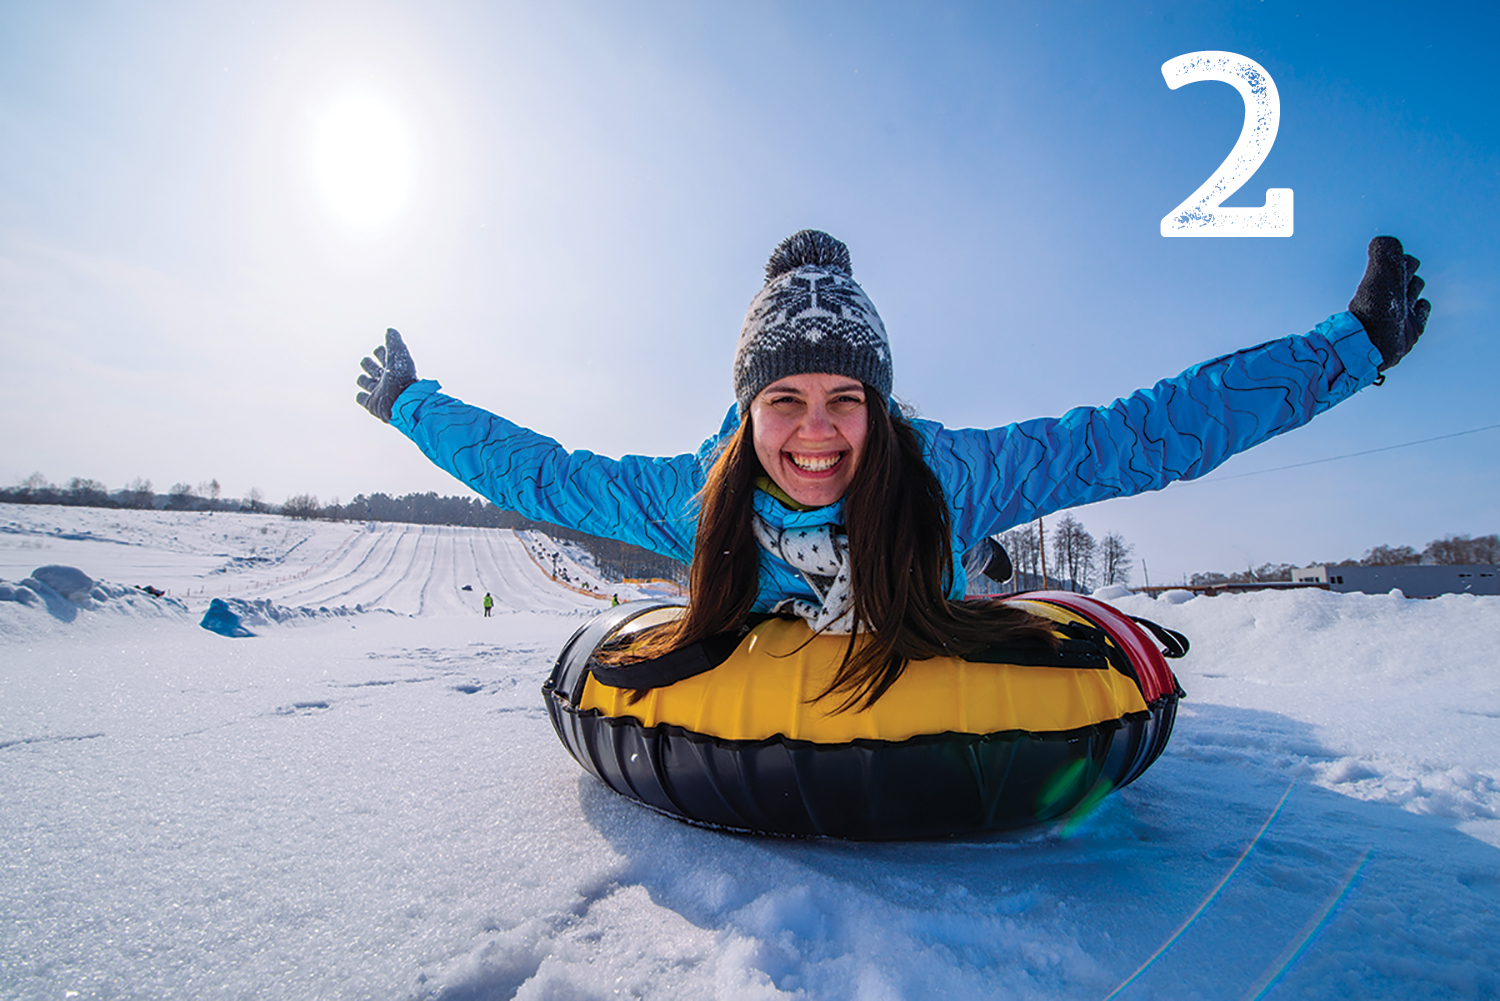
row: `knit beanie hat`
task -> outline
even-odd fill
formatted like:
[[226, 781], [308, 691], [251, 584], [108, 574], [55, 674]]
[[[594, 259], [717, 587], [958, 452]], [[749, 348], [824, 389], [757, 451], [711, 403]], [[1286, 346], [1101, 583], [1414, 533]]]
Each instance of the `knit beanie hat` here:
[[853, 279], [848, 249], [842, 242], [818, 230], [803, 230], [784, 240], [773, 252], [766, 266], [766, 284], [750, 305], [739, 337], [734, 367], [734, 388], [741, 418], [748, 412], [752, 399], [770, 383], [787, 376], [806, 373], [828, 373], [861, 380], [889, 400], [892, 384], [892, 364], [885, 328], [872, 302]]

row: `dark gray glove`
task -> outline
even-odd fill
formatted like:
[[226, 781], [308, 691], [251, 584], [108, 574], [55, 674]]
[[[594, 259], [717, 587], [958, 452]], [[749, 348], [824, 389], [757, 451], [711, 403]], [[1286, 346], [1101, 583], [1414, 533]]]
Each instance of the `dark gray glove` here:
[[362, 391], [355, 396], [358, 403], [384, 422], [389, 423], [393, 405], [405, 389], [416, 381], [414, 363], [399, 334], [394, 328], [387, 328], [385, 345], [374, 349], [375, 360], [366, 356], [360, 364], [365, 374], [358, 377], [357, 384]]
[[1011, 559], [1002, 544], [990, 537], [986, 537], [963, 555], [961, 563], [966, 573], [972, 577], [976, 572], [998, 583], [1005, 583], [1013, 578], [1014, 570]]
[[1421, 261], [1405, 253], [1399, 240], [1389, 236], [1378, 236], [1369, 243], [1369, 263], [1365, 274], [1348, 309], [1361, 323], [1372, 342], [1382, 354], [1383, 360], [1378, 369], [1383, 372], [1401, 360], [1423, 333], [1431, 308], [1430, 301], [1419, 298], [1426, 282], [1415, 274]]

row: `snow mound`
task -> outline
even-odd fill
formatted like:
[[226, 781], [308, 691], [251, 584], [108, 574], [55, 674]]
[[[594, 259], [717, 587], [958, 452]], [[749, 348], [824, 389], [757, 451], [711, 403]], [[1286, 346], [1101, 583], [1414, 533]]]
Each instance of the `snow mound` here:
[[98, 613], [136, 618], [179, 617], [186, 614], [187, 606], [177, 599], [153, 595], [134, 587], [95, 580], [76, 567], [61, 565], [48, 565], [35, 569], [31, 575], [17, 582], [0, 579], [0, 632], [4, 632], [6, 623], [44, 617], [64, 623], [72, 623], [83, 613]]
[[79, 601], [79, 596], [86, 596], [95, 586], [94, 580], [74, 566], [49, 565], [38, 568], [32, 572], [32, 578], [40, 581], [71, 600]]
[[373, 612], [395, 613], [387, 609], [367, 609], [360, 605], [352, 607], [341, 605], [331, 608], [322, 605], [316, 608], [302, 606], [288, 607], [264, 598], [253, 599], [225, 598], [212, 600], [211, 607], [224, 606], [225, 611], [246, 625], [261, 627], [275, 625], [297, 624], [341, 618]]
[[[56, 564], [39, 567], [21, 581], [0, 580], [0, 633], [34, 633], [50, 624], [82, 624], [83, 620], [102, 617], [110, 620], [168, 618], [187, 622], [190, 611], [186, 602], [138, 586], [134, 587], [95, 579], [77, 567]], [[378, 611], [394, 614], [385, 609], [365, 609], [362, 605], [329, 607], [283, 606], [268, 599], [214, 598], [199, 623], [202, 627], [227, 636], [242, 637], [255, 635], [249, 628], [326, 621]]]

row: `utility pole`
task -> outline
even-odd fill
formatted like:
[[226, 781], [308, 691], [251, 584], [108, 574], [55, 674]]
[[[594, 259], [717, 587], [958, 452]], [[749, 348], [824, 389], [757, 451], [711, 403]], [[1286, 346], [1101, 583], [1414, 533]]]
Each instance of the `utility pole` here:
[[1038, 536], [1042, 583], [1042, 590], [1048, 589], [1048, 577], [1047, 573], [1043, 519], [1039, 517], [1037, 520]]

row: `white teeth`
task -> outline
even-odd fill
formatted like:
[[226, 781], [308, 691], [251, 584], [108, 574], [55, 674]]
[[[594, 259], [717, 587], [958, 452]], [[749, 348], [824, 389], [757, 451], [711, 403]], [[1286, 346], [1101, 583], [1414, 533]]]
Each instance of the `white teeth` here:
[[835, 453], [830, 455], [818, 456], [805, 456], [791, 455], [792, 461], [798, 468], [812, 472], [824, 471], [836, 465], [843, 453]]

